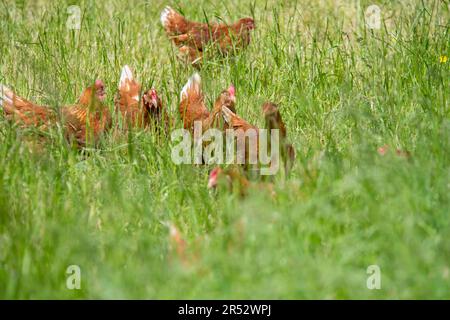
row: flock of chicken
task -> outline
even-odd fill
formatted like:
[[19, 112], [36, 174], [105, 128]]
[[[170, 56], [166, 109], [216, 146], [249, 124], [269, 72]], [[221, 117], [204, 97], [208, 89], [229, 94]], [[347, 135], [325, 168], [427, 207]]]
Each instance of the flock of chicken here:
[[[43, 130], [60, 125], [63, 129], [68, 141], [79, 148], [96, 144], [104, 133], [113, 127], [113, 123], [121, 123], [120, 129], [125, 130], [132, 128], [149, 128], [162, 134], [168, 134], [174, 123], [173, 119], [167, 112], [155, 88], [144, 91], [134, 77], [130, 67], [124, 66], [121, 73], [118, 91], [114, 100], [114, 113], [105, 103], [105, 85], [100, 79], [83, 91], [76, 104], [64, 106], [58, 112], [46, 106], [41, 106], [20, 97], [4, 85], [0, 85], [0, 105], [7, 119], [16, 123], [20, 126], [32, 126]], [[166, 7], [161, 14], [161, 22], [168, 36], [179, 50], [181, 59], [198, 67], [206, 48], [215, 48], [222, 54], [231, 54], [233, 50], [247, 46], [250, 41], [250, 31], [256, 27], [252, 18], [244, 18], [231, 25], [221, 24], [206, 24], [189, 21], [170, 7]], [[245, 133], [249, 128], [258, 131], [257, 127], [252, 125], [236, 114], [235, 104], [236, 100], [235, 87], [231, 85], [220, 93], [215, 102], [211, 111], [207, 107], [202, 89], [200, 76], [196, 72], [188, 81], [181, 91], [179, 114], [184, 128], [193, 132], [194, 121], [201, 121], [203, 132], [209, 128], [230, 129]], [[280, 129], [280, 153], [285, 164], [286, 173], [291, 168], [295, 155], [293, 146], [287, 141], [286, 129], [277, 106], [273, 103], [267, 101], [262, 107], [267, 129]], [[244, 194], [246, 188], [250, 183], [238, 167], [228, 167], [227, 169], [217, 168], [211, 171], [208, 187], [216, 187], [222, 179], [231, 190], [237, 182], [238, 193]], [[113, 121], [114, 116], [117, 121]]]

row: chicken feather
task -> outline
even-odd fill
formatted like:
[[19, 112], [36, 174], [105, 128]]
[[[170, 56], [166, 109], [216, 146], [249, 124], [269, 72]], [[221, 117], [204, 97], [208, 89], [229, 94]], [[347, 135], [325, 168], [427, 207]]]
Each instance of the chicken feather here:
[[105, 98], [104, 83], [100, 80], [96, 80], [94, 84], [84, 90], [75, 105], [65, 106], [61, 107], [61, 119], [54, 110], [46, 106], [41, 106], [16, 95], [13, 91], [3, 85], [0, 85], [0, 106], [4, 111], [6, 118], [24, 127], [31, 126], [46, 129], [51, 126], [55, 126], [60, 119], [62, 121], [67, 139], [73, 141], [81, 148], [91, 141], [96, 144], [103, 133], [110, 128], [111, 122], [111, 118], [108, 107], [103, 104]]

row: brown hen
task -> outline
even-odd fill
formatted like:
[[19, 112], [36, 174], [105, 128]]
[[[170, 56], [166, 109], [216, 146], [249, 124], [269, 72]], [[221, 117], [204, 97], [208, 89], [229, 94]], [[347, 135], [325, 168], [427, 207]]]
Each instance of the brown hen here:
[[223, 169], [219, 167], [214, 168], [210, 173], [207, 185], [209, 189], [222, 189], [232, 193], [236, 193], [242, 197], [246, 197], [251, 192], [258, 192], [269, 193], [273, 197], [277, 196], [276, 195], [273, 184], [271, 183], [256, 181], [252, 181], [248, 180], [244, 172], [240, 168], [235, 166], [233, 166]]
[[[262, 109], [266, 124], [266, 128], [269, 133], [273, 130], [279, 130], [279, 134], [280, 142], [278, 151], [284, 163], [284, 167], [286, 175], [289, 175], [289, 173], [292, 168], [295, 158], [295, 150], [292, 144], [288, 142], [287, 136], [287, 132], [286, 127], [283, 121], [277, 105], [271, 102], [267, 102], [262, 105]], [[268, 139], [268, 142], [271, 143], [271, 139]]]
[[0, 84], [0, 105], [3, 109], [7, 119], [11, 120], [24, 127], [31, 126], [44, 130], [50, 127], [55, 127], [57, 123], [61, 120], [65, 133], [66, 138], [70, 141], [75, 143], [79, 147], [83, 147], [89, 144], [97, 144], [102, 134], [111, 127], [111, 116], [108, 108], [103, 102], [106, 98], [104, 83], [100, 80], [96, 80], [94, 84], [83, 91], [77, 103], [73, 105], [65, 106], [61, 107], [61, 117], [52, 109], [46, 106], [40, 106], [16, 95], [13, 91]]
[[170, 120], [168, 115], [156, 90], [153, 88], [143, 93], [141, 98], [141, 86], [134, 77], [132, 72], [129, 66], [125, 65], [122, 70], [119, 85], [119, 89], [115, 99], [115, 104], [116, 114], [121, 115], [122, 123], [122, 128], [126, 129], [131, 127], [134, 128], [144, 128], [151, 127], [158, 130], [162, 128], [167, 131], [171, 121]]
[[253, 18], [243, 18], [230, 25], [222, 23], [202, 23], [190, 21], [168, 6], [161, 12], [161, 22], [168, 36], [180, 50], [184, 57], [194, 65], [202, 58], [202, 53], [207, 45], [210, 44], [217, 46], [221, 53], [225, 54], [229, 53], [238, 48], [245, 48], [250, 42], [250, 32], [255, 28], [255, 24]]
[[220, 114], [222, 106], [227, 107], [235, 112], [235, 103], [236, 99], [235, 94], [235, 89], [233, 85], [220, 93], [214, 104], [212, 111], [210, 112], [205, 103], [205, 98], [201, 86], [201, 79], [199, 74], [195, 73], [188, 81], [181, 91], [179, 111], [184, 128], [193, 131], [195, 122], [197, 121], [201, 122], [202, 130], [205, 131], [211, 128], [227, 128], [227, 125], [222, 122]]

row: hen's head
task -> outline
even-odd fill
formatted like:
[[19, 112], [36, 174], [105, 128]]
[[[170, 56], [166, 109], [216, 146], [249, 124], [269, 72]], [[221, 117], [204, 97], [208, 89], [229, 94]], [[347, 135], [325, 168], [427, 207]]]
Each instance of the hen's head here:
[[223, 173], [223, 169], [219, 168], [221, 167], [215, 167], [210, 173], [208, 183], [208, 187], [209, 189], [216, 188], [218, 184], [218, 182]]
[[94, 84], [95, 94], [97, 98], [101, 101], [104, 101], [106, 97], [105, 85], [104, 84], [102, 80], [98, 79], [97, 79]]
[[226, 190], [230, 192], [234, 192], [235, 191], [239, 192], [241, 196], [244, 196], [249, 185], [249, 181], [247, 179], [243, 174], [240, 168], [236, 167], [228, 167], [224, 169], [217, 167], [211, 171], [209, 176], [208, 185], [208, 189], [219, 189]]
[[266, 123], [270, 128], [274, 129], [278, 128], [279, 130], [282, 125], [283, 127], [281, 116], [277, 105], [271, 102], [265, 102], [262, 106], [262, 110]]
[[281, 121], [281, 118], [279, 110], [277, 105], [271, 102], [265, 102], [262, 106], [262, 111], [266, 122], [271, 121]]
[[106, 96], [105, 86], [102, 80], [98, 79], [97, 79], [92, 86], [89, 87], [85, 89], [84, 90], [78, 100], [79, 103], [83, 105], [96, 105], [99, 103], [97, 102], [102, 102], [105, 100]]
[[149, 112], [159, 114], [162, 108], [162, 102], [155, 89], [153, 88], [143, 94], [142, 99], [144, 108]]
[[242, 29], [247, 30], [254, 30], [255, 28], [255, 24], [254, 19], [250, 18], [242, 18], [240, 21], [241, 27]]
[[235, 113], [235, 107], [236, 97], [235, 93], [236, 91], [234, 85], [229, 85], [231, 86], [227, 89], [221, 92], [219, 96], [216, 100], [215, 106], [220, 110], [224, 106], [231, 110], [231, 111]]
[[263, 113], [266, 118], [270, 116], [272, 116], [278, 113], [278, 106], [275, 104], [271, 102], [266, 102], [262, 105], [262, 109]]

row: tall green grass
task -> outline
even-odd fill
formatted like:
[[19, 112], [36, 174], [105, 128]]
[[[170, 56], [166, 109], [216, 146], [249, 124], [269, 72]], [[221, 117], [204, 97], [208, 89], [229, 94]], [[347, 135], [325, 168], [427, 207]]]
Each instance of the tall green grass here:
[[[449, 56], [449, 5], [447, 1], [376, 1], [383, 13], [381, 30], [369, 30], [364, 24], [364, 10], [372, 1], [213, 1], [191, 2], [87, 1], [0, 1], [0, 81], [25, 97], [53, 108], [74, 102], [83, 88], [99, 76], [108, 86], [108, 102], [111, 108], [122, 65], [130, 64], [144, 87], [157, 87], [170, 114], [178, 120], [177, 108], [180, 90], [194, 69], [180, 64], [159, 23], [159, 13], [168, 3], [193, 20], [234, 20], [248, 14], [254, 17], [257, 25], [250, 48], [231, 58], [215, 58], [204, 62], [201, 72], [205, 91], [210, 102], [232, 82], [237, 88], [237, 111], [256, 125], [263, 125], [260, 104], [267, 99], [278, 103], [298, 154], [290, 179], [275, 178], [276, 198], [255, 192], [245, 200], [227, 193], [212, 194], [206, 187], [209, 168], [196, 166], [177, 166], [170, 160], [171, 141], [162, 142], [143, 130], [122, 136], [113, 131], [106, 136], [100, 148], [82, 154], [68, 147], [57, 129], [42, 143], [36, 143], [37, 134], [10, 124], [0, 114], [0, 298], [355, 298], [450, 298], [450, 155], [449, 62], [440, 64], [440, 56]], [[183, 264], [172, 251], [166, 221], [176, 225], [187, 242], [188, 265]], [[77, 3], [83, 12], [81, 31], [66, 29], [67, 6]], [[66, 289], [67, 266], [80, 265], [82, 290]], [[378, 265], [381, 270], [381, 290], [369, 290], [366, 285], [368, 265]], [[376, 149], [385, 144], [411, 152], [409, 160], [392, 153], [380, 157]]]

